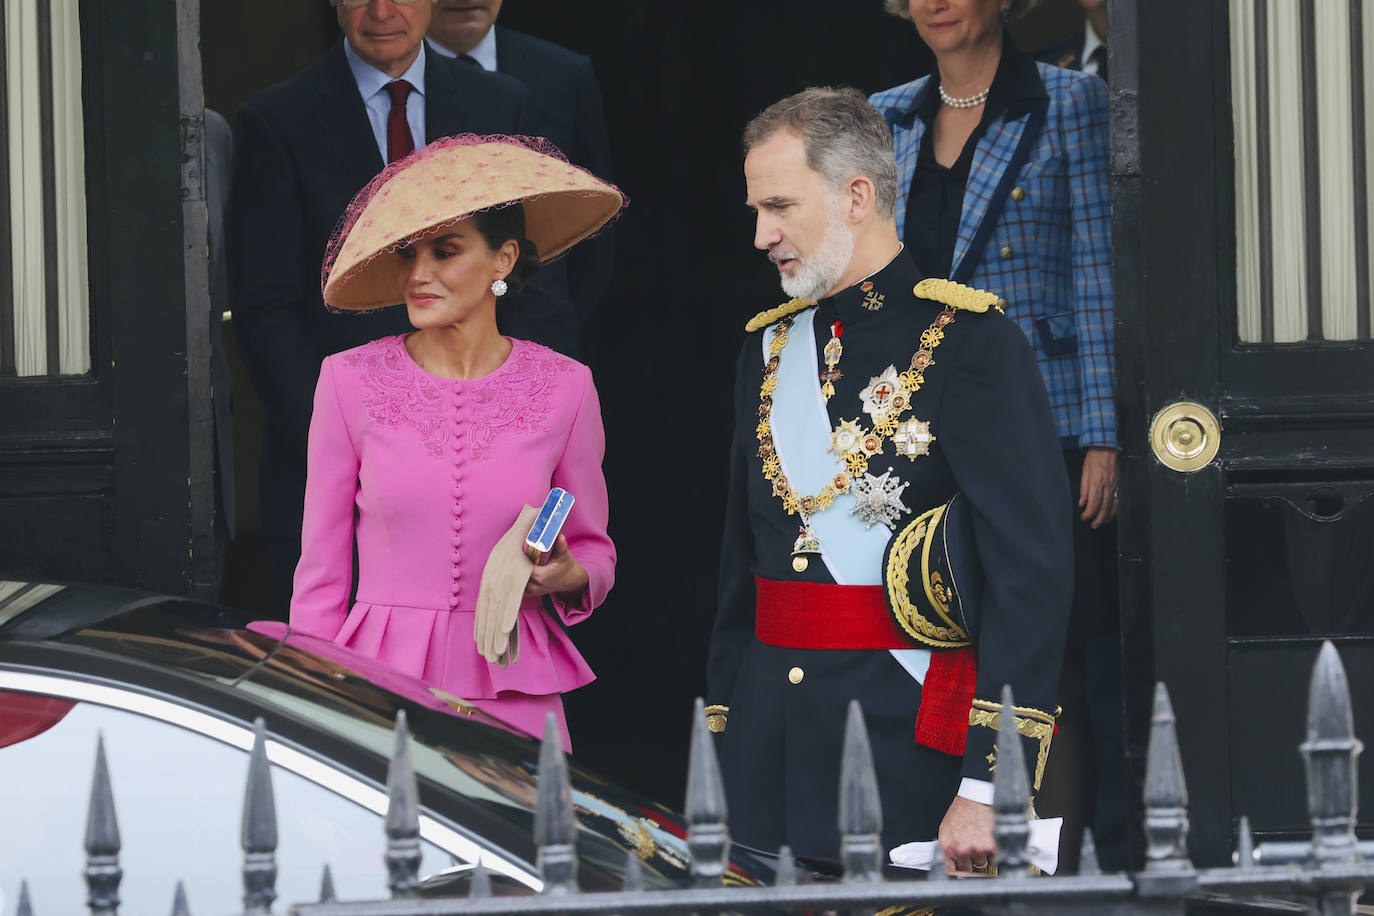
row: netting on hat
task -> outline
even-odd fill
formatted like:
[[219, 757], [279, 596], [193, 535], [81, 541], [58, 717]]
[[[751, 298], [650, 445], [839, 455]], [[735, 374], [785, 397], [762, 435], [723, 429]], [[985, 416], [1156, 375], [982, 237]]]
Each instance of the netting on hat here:
[[[398, 251], [424, 235], [480, 212], [520, 203], [526, 204], [527, 237], [536, 243], [542, 260], [551, 260], [582, 239], [602, 232], [617, 218], [629, 200], [622, 191], [570, 162], [553, 143], [542, 137], [464, 134], [439, 139], [388, 165], [359, 192], [345, 210], [329, 240], [321, 267], [321, 294], [333, 286], [337, 293], [347, 282], [377, 287], [381, 279], [360, 276], [381, 256]], [[325, 305], [332, 311], [370, 311], [402, 301], [398, 295], [392, 303]], [[607, 212], [616, 193], [620, 199], [613, 212]], [[470, 147], [490, 147], [468, 153]]]

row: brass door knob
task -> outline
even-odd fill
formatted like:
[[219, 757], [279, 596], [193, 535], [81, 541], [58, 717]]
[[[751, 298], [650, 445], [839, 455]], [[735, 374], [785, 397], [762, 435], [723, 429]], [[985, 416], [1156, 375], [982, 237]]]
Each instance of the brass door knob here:
[[1187, 401], [1171, 404], [1160, 411], [1152, 421], [1151, 440], [1155, 455], [1162, 464], [1171, 469], [1182, 472], [1192, 472], [1202, 469], [1213, 461], [1219, 449], [1220, 425], [1215, 415], [1203, 405]]

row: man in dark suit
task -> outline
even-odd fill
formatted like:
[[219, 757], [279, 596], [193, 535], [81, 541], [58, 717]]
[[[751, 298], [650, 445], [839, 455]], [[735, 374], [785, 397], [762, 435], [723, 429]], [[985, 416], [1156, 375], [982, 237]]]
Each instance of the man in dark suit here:
[[[332, 233], [354, 195], [389, 162], [432, 139], [459, 133], [518, 133], [524, 130], [525, 89], [512, 78], [467, 67], [425, 52], [424, 39], [434, 0], [332, 0], [344, 36], [326, 55], [296, 76], [253, 97], [238, 111], [237, 156], [228, 233], [231, 283], [237, 338], [250, 376], [264, 404], [266, 428], [263, 434], [260, 485], [263, 533], [273, 574], [273, 589], [284, 608], [299, 551], [307, 437], [319, 365], [324, 356], [409, 328], [403, 308], [366, 315], [334, 315], [324, 307], [320, 292], [320, 265]], [[532, 287], [518, 301], [503, 305], [502, 332], [548, 344], [566, 352], [576, 347], [576, 319], [566, 302]]]
[[[521, 81], [529, 91], [527, 119], [529, 130], [552, 141], [571, 162], [610, 182], [611, 178], [611, 153], [601, 93], [589, 58], [547, 41], [495, 25], [504, 0], [437, 0], [428, 33], [429, 47], [438, 54], [454, 57], [474, 67], [510, 75]], [[556, 292], [569, 298], [584, 322], [605, 294], [612, 275], [613, 247], [609, 233], [580, 244], [565, 259], [548, 266], [549, 280]]]
[[1082, 31], [1076, 31], [1052, 42], [1037, 54], [1037, 60], [1056, 66], [1099, 75], [1104, 81], [1108, 79], [1107, 40], [1108, 35], [1107, 0], [1078, 0], [1084, 9], [1086, 20]]

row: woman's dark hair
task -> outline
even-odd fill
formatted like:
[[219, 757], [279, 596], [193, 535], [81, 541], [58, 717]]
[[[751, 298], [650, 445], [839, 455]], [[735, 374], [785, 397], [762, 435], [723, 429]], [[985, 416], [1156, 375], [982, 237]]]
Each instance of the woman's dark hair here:
[[519, 256], [511, 272], [506, 278], [509, 294], [516, 295], [522, 291], [526, 283], [541, 267], [536, 245], [525, 237], [526, 227], [525, 211], [521, 203], [517, 202], [510, 205], [490, 210], [479, 211], [473, 215], [473, 224], [491, 250], [498, 251], [506, 241], [515, 240], [519, 247]]

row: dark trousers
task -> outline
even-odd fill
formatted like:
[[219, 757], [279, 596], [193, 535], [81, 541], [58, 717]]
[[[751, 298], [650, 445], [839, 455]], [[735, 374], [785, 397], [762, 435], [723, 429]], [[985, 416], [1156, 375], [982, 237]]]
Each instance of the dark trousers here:
[[939, 824], [958, 790], [962, 759], [914, 743], [914, 723], [922, 688], [886, 650], [828, 650], [780, 648], [754, 640], [746, 650], [731, 700], [727, 728], [717, 743], [727, 800], [732, 841], [771, 854], [786, 842], [796, 855], [821, 860], [838, 860], [840, 840], [838, 825], [842, 749], [849, 700], [861, 701], [875, 767], [882, 814], [882, 839], [885, 850], [906, 842], [935, 839]]
[[1083, 451], [1077, 448], [1064, 451], [1074, 510], [1073, 536], [1075, 569], [1072, 612], [1059, 689], [1059, 702], [1063, 709], [1037, 805], [1041, 816], [1064, 816], [1060, 865], [1066, 874], [1077, 872], [1082, 829], [1091, 827], [1102, 868], [1115, 871], [1126, 867], [1126, 822], [1127, 816], [1120, 622], [1117, 588], [1117, 528], [1115, 520], [1095, 530], [1083, 519], [1077, 504], [1082, 475]]

